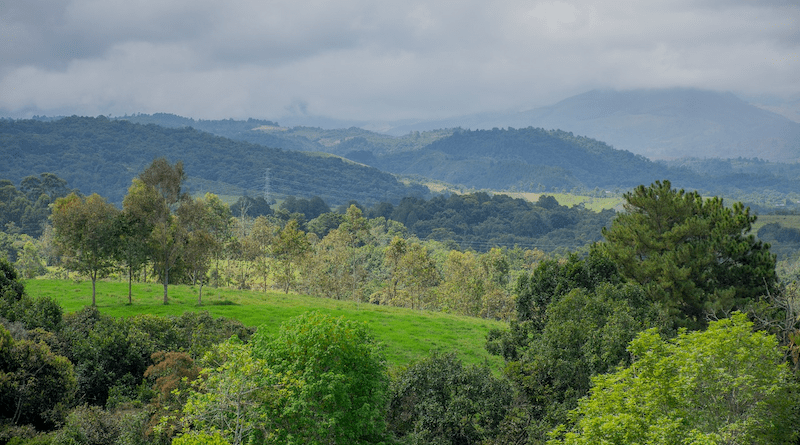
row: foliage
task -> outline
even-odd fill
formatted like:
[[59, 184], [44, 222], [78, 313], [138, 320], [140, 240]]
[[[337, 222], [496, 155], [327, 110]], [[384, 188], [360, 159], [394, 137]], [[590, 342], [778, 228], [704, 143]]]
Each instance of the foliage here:
[[81, 402], [104, 407], [112, 387], [117, 387], [126, 392], [133, 393], [139, 384], [148, 365], [151, 352], [147, 334], [143, 332], [135, 325], [123, 320], [101, 315], [95, 307], [87, 307], [82, 311], [65, 315], [63, 330], [59, 334], [67, 348], [66, 355], [75, 366], [75, 373], [78, 385], [78, 397]]
[[35, 237], [41, 236], [45, 224], [51, 212], [49, 207], [58, 198], [67, 196], [71, 192], [77, 192], [68, 188], [66, 181], [51, 173], [42, 173], [38, 176], [29, 176], [21, 178], [19, 190], [15, 187], [12, 182], [6, 179], [0, 180], [0, 230], [25, 234]]
[[93, 284], [92, 305], [96, 305], [95, 281], [111, 272], [116, 266], [115, 261], [119, 247], [117, 229], [118, 209], [96, 193], [84, 199], [73, 193], [66, 197], [57, 199], [53, 207], [52, 219], [55, 231], [55, 237], [62, 250], [62, 256], [68, 268], [89, 276]]
[[250, 345], [245, 345], [234, 338], [217, 346], [204, 357], [203, 377], [198, 381], [197, 390], [191, 393], [183, 410], [184, 420], [193, 430], [208, 433], [220, 432], [233, 445], [240, 445], [245, 442], [252, 443], [254, 438], [271, 439], [273, 424], [281, 421], [270, 416], [270, 409], [278, 395], [291, 390], [292, 381], [284, 379], [280, 382], [284, 387], [279, 388], [279, 378], [269, 369], [264, 360], [253, 356]]
[[610, 229], [602, 230], [607, 242], [596, 245], [618, 266], [622, 275], [645, 286], [651, 294], [674, 318], [677, 324], [696, 328], [704, 326], [706, 313], [716, 311], [729, 312], [775, 290], [777, 279], [775, 268], [775, 256], [770, 253], [769, 246], [748, 233], [755, 218], [741, 203], [736, 203], [730, 208], [724, 207], [722, 199], [716, 197], [704, 200], [698, 193], [672, 189], [669, 181], [657, 181], [648, 187], [641, 185], [631, 192], [625, 194], [625, 212], [616, 217]]
[[75, 407], [70, 413], [63, 427], [54, 433], [50, 444], [55, 445], [146, 445], [147, 443], [142, 433], [142, 425], [144, 421], [144, 413], [133, 410], [105, 410], [96, 406], [84, 406]]
[[363, 324], [313, 312], [301, 315], [284, 323], [276, 337], [270, 338], [260, 329], [253, 338], [253, 353], [256, 360], [263, 360], [272, 373], [296, 380], [299, 384], [288, 387], [286, 398], [281, 398], [270, 418], [281, 420], [275, 431], [275, 440], [280, 443], [295, 444], [378, 443], [385, 434], [385, 413], [388, 385], [385, 360], [373, 337]]
[[240, 195], [244, 191], [256, 192], [261, 190], [266, 169], [270, 170], [271, 192], [279, 196], [320, 197], [328, 202], [341, 203], [353, 198], [365, 203], [381, 200], [397, 202], [404, 196], [423, 196], [429, 193], [425, 187], [403, 185], [391, 174], [333, 157], [322, 157], [290, 150], [294, 147], [283, 144], [260, 145], [223, 138], [185, 126], [171, 128], [98, 118], [72, 116], [50, 122], [31, 120], [3, 120], [0, 124], [0, 157], [5, 160], [0, 167], [0, 177], [18, 182], [24, 172], [47, 171], [67, 180], [70, 185], [86, 193], [101, 193], [114, 203], [120, 203], [136, 173], [143, 170], [152, 159], [163, 156], [172, 162], [182, 158], [187, 171], [192, 171], [191, 181], [201, 184], [204, 189], [222, 195]]
[[191, 432], [182, 435], [172, 440], [171, 445], [231, 445], [219, 432], [210, 433], [195, 432]]
[[269, 204], [263, 196], [252, 197], [244, 195], [239, 197], [235, 203], [230, 206], [231, 214], [238, 216], [245, 216], [253, 218], [260, 216], [268, 216], [274, 213]]
[[14, 267], [6, 258], [0, 258], [0, 298], [7, 301], [15, 301], [21, 299], [25, 292], [24, 285], [20, 279], [18, 273]]
[[398, 373], [391, 383], [388, 422], [390, 431], [405, 444], [474, 444], [485, 443], [495, 437], [512, 397], [511, 386], [505, 381], [494, 377], [486, 366], [474, 366], [464, 367], [454, 354], [435, 354], [412, 364]]
[[16, 263], [17, 268], [20, 270], [24, 278], [29, 279], [46, 274], [46, 268], [43, 260], [40, 255], [38, 246], [34, 242], [29, 240], [23, 246], [22, 250]]
[[497, 246], [532, 248], [536, 247], [546, 251], [561, 249], [574, 249], [601, 239], [600, 227], [609, 224], [615, 213], [611, 210], [594, 212], [578, 206], [570, 208], [558, 204], [553, 197], [542, 195], [537, 203], [500, 194], [492, 195], [480, 192], [462, 195], [439, 196], [426, 201], [419, 198], [405, 198], [388, 213], [386, 218], [399, 222], [406, 226], [410, 233], [421, 239], [434, 239], [442, 241], [454, 241], [465, 250], [470, 249], [483, 252]]
[[604, 283], [615, 285], [620, 283], [621, 279], [614, 264], [594, 251], [585, 258], [581, 258], [574, 254], [562, 260], [545, 260], [540, 262], [530, 274], [521, 274], [516, 282], [514, 292], [516, 296], [515, 319], [511, 321], [508, 331], [492, 330], [487, 338], [487, 351], [503, 357], [508, 361], [515, 361], [528, 346], [532, 338], [543, 330], [548, 321], [547, 314], [548, 306], [575, 289], [584, 289], [591, 293], [598, 286]]
[[[144, 378], [153, 382], [153, 389], [156, 395], [151, 402], [153, 413], [150, 417], [146, 434], [151, 436], [155, 434], [159, 436], [168, 438], [173, 436], [176, 431], [177, 419], [188, 398], [190, 385], [199, 377], [200, 369], [188, 354], [181, 352], [168, 352], [160, 351], [152, 354], [153, 365], [149, 366], [144, 374]], [[170, 419], [163, 422], [162, 419]]]
[[595, 377], [590, 397], [582, 401], [574, 413], [574, 425], [563, 437], [550, 443], [581, 444], [607, 443], [612, 444], [647, 443], [691, 444], [756, 443], [783, 444], [795, 443], [798, 433], [797, 388], [773, 336], [752, 331], [752, 325], [744, 314], [736, 313], [730, 318], [710, 323], [707, 332], [682, 332], [675, 340], [663, 340], [654, 329], [641, 333], [627, 348], [635, 358], [631, 366], [612, 373]]
[[434, 309], [438, 307], [434, 288], [439, 282], [440, 278], [435, 263], [426, 247], [417, 242], [410, 242], [405, 246], [404, 251], [400, 257], [394, 271], [395, 287], [393, 299], [385, 302], [393, 305], [410, 307], [414, 309]]
[[280, 204], [280, 209], [284, 210], [291, 214], [294, 213], [303, 214], [306, 220], [311, 220], [331, 211], [330, 207], [318, 196], [311, 197], [310, 199], [298, 198], [294, 196], [290, 196]]
[[76, 382], [72, 363], [64, 357], [53, 353], [45, 343], [28, 340], [14, 340], [8, 330], [0, 325], [0, 417], [8, 419], [11, 424], [30, 424], [41, 430], [53, 428], [63, 420], [75, 394]]
[[540, 333], [532, 333], [528, 344], [518, 359], [507, 363], [506, 373], [524, 399], [532, 423], [527, 432], [533, 440], [544, 440], [546, 432], [559, 423], [566, 421], [567, 413], [577, 405], [578, 400], [588, 394], [591, 376], [607, 372], [629, 362], [630, 357], [625, 348], [637, 333], [657, 323], [657, 314], [648, 305], [646, 294], [638, 285], [613, 286], [607, 283], [601, 283], [591, 290], [576, 288], [549, 305], [546, 314], [546, 323]]
[[276, 275], [277, 284], [283, 289], [284, 293], [288, 293], [290, 289], [295, 287], [297, 278], [297, 273], [296, 269], [298, 265], [303, 263], [306, 255], [310, 250], [311, 246], [304, 232], [298, 228], [298, 224], [296, 220], [290, 220], [283, 228], [279, 230], [272, 246], [272, 254], [278, 262], [278, 269]]

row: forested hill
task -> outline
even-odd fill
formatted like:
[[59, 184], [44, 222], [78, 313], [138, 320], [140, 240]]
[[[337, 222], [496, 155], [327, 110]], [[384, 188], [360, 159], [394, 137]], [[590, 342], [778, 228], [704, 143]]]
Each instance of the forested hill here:
[[467, 184], [474, 187], [506, 190], [537, 191], [550, 190], [554, 187], [561, 189], [622, 188], [629, 188], [673, 173], [669, 168], [628, 152], [616, 150], [601, 142], [557, 130], [547, 130], [529, 127], [524, 129], [462, 130], [434, 142], [418, 152], [385, 155], [376, 157], [373, 166], [395, 173], [416, 174], [458, 184]]
[[429, 191], [423, 187], [409, 187], [399, 182], [390, 174], [334, 157], [313, 155], [296, 151], [287, 151], [220, 137], [190, 128], [169, 128], [153, 125], [142, 125], [119, 120], [73, 116], [50, 122], [32, 120], [0, 121], [0, 177], [18, 183], [23, 177], [44, 172], [54, 173], [85, 194], [96, 192], [117, 203], [121, 202], [133, 178], [157, 157], [166, 157], [170, 162], [183, 161], [193, 192], [208, 191], [221, 194], [240, 194], [264, 189], [268, 168], [271, 192], [280, 195], [319, 196], [331, 203], [342, 203], [352, 199], [365, 203], [380, 201], [399, 202], [404, 196], [425, 196]]

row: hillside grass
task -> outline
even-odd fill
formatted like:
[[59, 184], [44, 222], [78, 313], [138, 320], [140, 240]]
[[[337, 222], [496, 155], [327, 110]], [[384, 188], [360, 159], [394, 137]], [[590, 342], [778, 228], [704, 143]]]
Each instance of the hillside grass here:
[[[203, 305], [197, 303], [198, 288], [186, 285], [169, 285], [169, 305], [163, 305], [163, 287], [157, 283], [133, 283], [133, 303], [129, 305], [127, 282], [98, 281], [96, 300], [101, 313], [116, 317], [132, 317], [138, 314], [179, 315], [187, 311], [207, 311], [213, 315], [236, 319], [248, 326], [259, 327], [275, 334], [285, 320], [312, 310], [366, 323], [378, 341], [383, 344], [387, 359], [391, 367], [403, 366], [428, 355], [431, 351], [454, 352], [467, 364], [476, 364], [487, 362], [496, 373], [504, 366], [501, 358], [488, 355], [484, 347], [486, 335], [491, 328], [506, 328], [507, 324], [502, 322], [450, 314], [343, 301], [302, 295], [203, 287]], [[78, 311], [91, 303], [91, 281], [36, 279], [24, 281], [28, 295], [53, 297], [64, 309], [65, 313]]]
[[800, 230], [800, 215], [759, 215], [756, 221], [752, 226], [752, 232], [755, 233], [763, 226], [771, 223], [777, 223], [786, 228], [794, 228]]
[[621, 210], [624, 199], [622, 196], [596, 197], [566, 193], [540, 193], [518, 192], [496, 192], [502, 194], [506, 194], [515, 198], [522, 198], [532, 202], [537, 202], [540, 196], [545, 195], [554, 197], [561, 206], [573, 207], [581, 204], [588, 209], [597, 212], [607, 209]]

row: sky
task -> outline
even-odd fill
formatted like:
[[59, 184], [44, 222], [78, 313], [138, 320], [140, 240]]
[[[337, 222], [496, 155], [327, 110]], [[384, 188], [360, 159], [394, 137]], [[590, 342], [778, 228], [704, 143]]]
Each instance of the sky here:
[[163, 112], [201, 119], [245, 118], [278, 119], [282, 116], [309, 115], [364, 120], [435, 119], [491, 111], [519, 111], [548, 105], [589, 90], [687, 87], [725, 91], [776, 103], [800, 96], [800, 3], [796, 0], [597, 0], [591, 1], [263, 0], [0, 0], [0, 116], [20, 118], [35, 115], [113, 115]]

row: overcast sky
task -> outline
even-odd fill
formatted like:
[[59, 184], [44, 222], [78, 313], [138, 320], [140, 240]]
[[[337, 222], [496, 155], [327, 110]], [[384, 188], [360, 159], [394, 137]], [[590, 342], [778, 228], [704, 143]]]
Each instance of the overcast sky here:
[[0, 116], [25, 117], [35, 114], [115, 115], [162, 112], [203, 119], [255, 117], [269, 119], [295, 113], [354, 119], [438, 118], [484, 111], [530, 109], [596, 88], [622, 89], [682, 86], [731, 91], [740, 95], [785, 97], [800, 94], [800, 7], [797, 0], [653, 0], [535, 1], [225, 0], [0, 0]]

